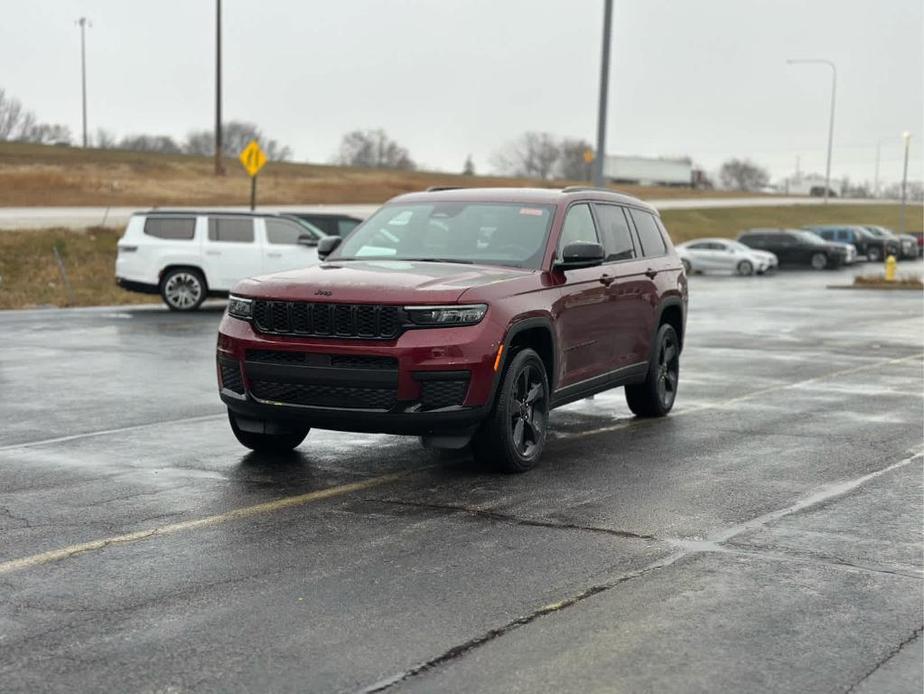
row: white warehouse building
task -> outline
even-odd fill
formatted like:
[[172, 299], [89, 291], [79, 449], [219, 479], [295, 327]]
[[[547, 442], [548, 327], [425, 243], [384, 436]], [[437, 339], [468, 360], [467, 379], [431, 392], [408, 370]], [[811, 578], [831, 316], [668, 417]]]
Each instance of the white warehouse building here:
[[686, 159], [677, 159], [616, 155], [607, 155], [604, 162], [603, 173], [607, 180], [614, 183], [627, 183], [645, 185], [689, 186], [694, 184], [692, 161]]

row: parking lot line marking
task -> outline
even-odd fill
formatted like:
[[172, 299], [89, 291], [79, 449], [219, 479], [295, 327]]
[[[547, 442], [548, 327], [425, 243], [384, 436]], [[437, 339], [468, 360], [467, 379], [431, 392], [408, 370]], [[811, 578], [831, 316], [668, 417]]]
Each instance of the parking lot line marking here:
[[[713, 403], [697, 403], [672, 414], [674, 417], [708, 410], [721, 409], [742, 401], [770, 393], [794, 388], [798, 388], [811, 383], [854, 373], [876, 369], [899, 363], [916, 360], [924, 358], [924, 352], [883, 361], [831, 372], [800, 381], [776, 385], [761, 389], [733, 398]], [[564, 440], [600, 434], [652, 423], [658, 421], [649, 419], [641, 420], [632, 418], [610, 425], [586, 431], [565, 433], [553, 436], [557, 440]]]
[[0, 575], [7, 574], [76, 556], [83, 553], [102, 549], [110, 545], [125, 544], [242, 519], [303, 505], [376, 487], [435, 467], [435, 464], [421, 467], [297, 495], [236, 509], [223, 513], [192, 520], [175, 523], [148, 530], [143, 530], [64, 547], [29, 556], [0, 563]]
[[151, 422], [110, 429], [82, 433], [52, 438], [0, 446], [0, 452], [15, 450], [66, 442], [88, 438], [138, 430], [162, 425], [197, 422], [225, 418], [225, 413], [206, 415]]

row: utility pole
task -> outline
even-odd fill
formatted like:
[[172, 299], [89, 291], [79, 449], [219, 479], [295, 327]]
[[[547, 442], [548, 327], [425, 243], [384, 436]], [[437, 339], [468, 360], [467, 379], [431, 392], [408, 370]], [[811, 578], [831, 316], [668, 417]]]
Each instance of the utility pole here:
[[881, 139], [877, 141], [876, 150], [875, 169], [873, 191], [873, 197], [878, 199], [879, 193], [879, 178], [880, 170], [881, 148], [882, 141]]
[[92, 25], [86, 17], [80, 17], [76, 23], [80, 26], [81, 42], [81, 69], [82, 91], [82, 140], [83, 148], [88, 148], [87, 121], [87, 105], [86, 82], [85, 40], [85, 28]]
[[606, 148], [606, 128], [608, 93], [611, 35], [612, 0], [604, 0], [604, 12], [603, 35], [600, 80], [597, 130], [596, 155], [593, 162], [593, 186], [604, 187], [604, 178], [603, 171]]
[[832, 82], [831, 95], [830, 116], [828, 136], [827, 158], [824, 197], [824, 204], [828, 204], [830, 188], [830, 178], [833, 140], [833, 133], [835, 114], [837, 73], [835, 64], [831, 61], [826, 59], [788, 59], [787, 64], [799, 64], [818, 63], [828, 65], [832, 70]]
[[900, 229], [899, 233], [904, 234], [906, 230], [906, 201], [907, 179], [909, 152], [910, 147], [911, 133], [906, 131], [902, 136], [905, 144], [904, 155], [903, 175], [901, 187]]
[[215, 148], [214, 159], [215, 175], [218, 176], [224, 175], [224, 169], [222, 163], [222, 58], [221, 35], [221, 0], [216, 0], [216, 85], [215, 138]]

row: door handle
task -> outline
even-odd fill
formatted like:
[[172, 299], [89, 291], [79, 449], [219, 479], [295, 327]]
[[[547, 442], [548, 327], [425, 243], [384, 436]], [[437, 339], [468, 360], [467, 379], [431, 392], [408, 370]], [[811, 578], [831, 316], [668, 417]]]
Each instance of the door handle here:
[[600, 282], [606, 286], [610, 286], [616, 279], [616, 277], [612, 275], [607, 274], [603, 274], [599, 279]]
[[272, 253], [267, 253], [267, 256], [270, 257], [274, 258], [278, 258], [282, 257], [282, 254], [277, 252], [270, 252]]
[[653, 279], [658, 273], [658, 271], [651, 268], [648, 268], [644, 274], [650, 279]]
[[222, 252], [215, 250], [210, 250], [205, 252], [206, 255], [215, 256], [220, 256]]

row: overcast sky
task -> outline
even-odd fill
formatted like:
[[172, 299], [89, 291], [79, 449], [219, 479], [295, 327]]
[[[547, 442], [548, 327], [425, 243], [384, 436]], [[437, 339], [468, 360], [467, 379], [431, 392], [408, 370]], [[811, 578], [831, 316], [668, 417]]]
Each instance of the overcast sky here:
[[[224, 112], [227, 119], [251, 120], [294, 151], [296, 160], [329, 161], [344, 131], [381, 126], [423, 167], [458, 171], [470, 152], [479, 172], [489, 172], [492, 152], [526, 129], [594, 140], [603, 0], [224, 0]], [[924, 60], [924, 0], [614, 0], [608, 152], [647, 155], [689, 155], [710, 170], [730, 156], [749, 157], [770, 168], [776, 178], [791, 173], [799, 156], [803, 171], [824, 171], [831, 70], [821, 65], [787, 66], [788, 57], [823, 57], [835, 61], [839, 72], [833, 175], [873, 180], [877, 142], [882, 141], [881, 179], [893, 182], [901, 177], [902, 131], [913, 132], [910, 178], [922, 179]], [[46, 121], [64, 123], [80, 136], [79, 30], [73, 21], [83, 14], [92, 20], [87, 49], [90, 131], [101, 126], [120, 135], [145, 132], [183, 137], [191, 128], [210, 128], [214, 119], [214, 0], [0, 0], [0, 84]]]

